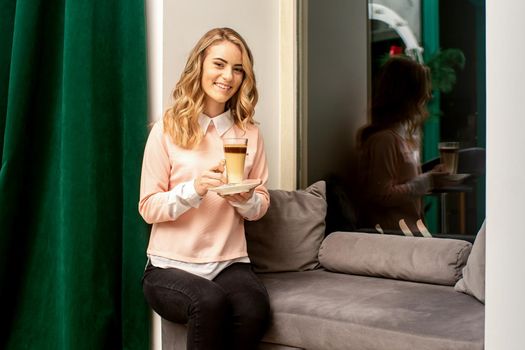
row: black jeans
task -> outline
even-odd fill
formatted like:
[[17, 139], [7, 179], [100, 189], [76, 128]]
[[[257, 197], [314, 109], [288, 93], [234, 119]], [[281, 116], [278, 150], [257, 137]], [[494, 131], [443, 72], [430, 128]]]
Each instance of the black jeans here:
[[176, 268], [161, 269], [148, 264], [143, 276], [143, 291], [149, 305], [162, 317], [172, 322], [187, 324], [188, 331], [187, 340], [187, 349], [196, 350], [240, 349], [244, 350], [257, 349], [257, 345], [264, 333], [268, 325], [270, 316], [268, 295], [264, 286], [253, 272], [249, 263], [235, 263], [226, 268], [212, 281]]

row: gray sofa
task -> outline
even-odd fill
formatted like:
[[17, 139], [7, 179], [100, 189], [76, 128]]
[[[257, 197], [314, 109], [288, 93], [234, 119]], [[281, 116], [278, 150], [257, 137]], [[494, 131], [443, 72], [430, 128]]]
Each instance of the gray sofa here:
[[[473, 245], [466, 241], [450, 239], [408, 237], [350, 232], [334, 232], [325, 237], [324, 219], [326, 214], [325, 183], [319, 182], [302, 191], [271, 190], [271, 206], [265, 217], [257, 222], [246, 223], [248, 250], [253, 266], [269, 292], [272, 312], [272, 322], [259, 348], [264, 350], [295, 349], [322, 350], [364, 350], [439, 349], [478, 350], [484, 348], [484, 235], [479, 234]], [[185, 326], [162, 320], [163, 350], [185, 349]]]

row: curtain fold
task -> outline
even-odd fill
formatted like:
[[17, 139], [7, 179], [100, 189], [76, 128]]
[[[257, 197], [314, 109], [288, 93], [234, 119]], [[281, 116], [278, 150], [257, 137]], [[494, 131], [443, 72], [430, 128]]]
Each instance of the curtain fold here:
[[140, 169], [143, 149], [147, 135], [147, 82], [144, 0], [87, 1], [75, 0], [43, 0], [25, 1], [1, 0], [0, 7], [0, 274], [1, 285], [0, 304], [8, 325], [1, 330], [0, 349], [148, 349], [149, 313], [142, 294], [140, 280], [145, 262], [144, 253], [149, 229], [137, 213]]

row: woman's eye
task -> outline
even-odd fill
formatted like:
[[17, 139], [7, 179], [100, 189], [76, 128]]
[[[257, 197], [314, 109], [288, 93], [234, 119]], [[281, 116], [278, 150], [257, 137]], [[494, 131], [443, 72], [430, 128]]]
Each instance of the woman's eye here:
[[224, 64], [220, 62], [216, 62], [214, 63], [216, 67], [218, 67], [222, 68], [224, 65]]
[[242, 68], [238, 67], [233, 69], [235, 70], [234, 71], [238, 73], [242, 73], [240, 74], [244, 73], [244, 70]]

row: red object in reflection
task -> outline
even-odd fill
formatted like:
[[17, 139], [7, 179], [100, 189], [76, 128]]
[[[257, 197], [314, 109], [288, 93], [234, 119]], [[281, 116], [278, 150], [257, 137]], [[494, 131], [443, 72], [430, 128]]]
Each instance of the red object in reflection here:
[[389, 54], [390, 56], [394, 56], [397, 55], [402, 54], [403, 50], [403, 48], [399, 46], [393, 45], [391, 45], [390, 48]]

